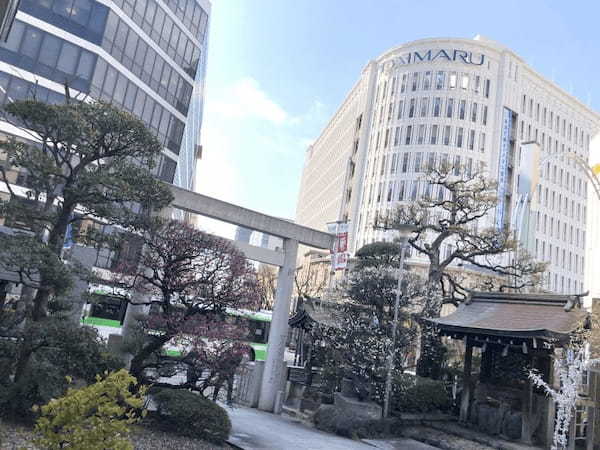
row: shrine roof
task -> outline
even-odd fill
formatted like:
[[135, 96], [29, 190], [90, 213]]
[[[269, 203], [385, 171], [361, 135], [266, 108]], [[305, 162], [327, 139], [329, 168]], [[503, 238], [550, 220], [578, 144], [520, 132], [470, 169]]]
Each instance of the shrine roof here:
[[550, 294], [528, 294], [472, 292], [469, 300], [459, 306], [456, 311], [447, 316], [428, 320], [437, 324], [443, 333], [448, 334], [454, 333], [504, 336], [528, 338], [564, 338], [574, 331], [587, 320], [589, 314], [578, 306], [580, 297], [574, 296]]

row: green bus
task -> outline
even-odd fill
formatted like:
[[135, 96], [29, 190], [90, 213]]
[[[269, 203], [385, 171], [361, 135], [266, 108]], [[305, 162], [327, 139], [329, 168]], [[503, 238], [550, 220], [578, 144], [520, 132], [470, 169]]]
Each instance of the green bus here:
[[[98, 330], [99, 335], [106, 339], [111, 335], [121, 335], [128, 304], [129, 292], [124, 289], [107, 285], [91, 284], [88, 289], [91, 298], [89, 302], [85, 305], [81, 322], [85, 325], [92, 326]], [[256, 311], [233, 309], [227, 308], [228, 321], [234, 322], [242, 328], [247, 330], [247, 334], [243, 340], [251, 347], [251, 360], [266, 361], [268, 339], [272, 315], [271, 311], [262, 310]], [[169, 356], [179, 356], [181, 351], [173, 347], [164, 352]]]

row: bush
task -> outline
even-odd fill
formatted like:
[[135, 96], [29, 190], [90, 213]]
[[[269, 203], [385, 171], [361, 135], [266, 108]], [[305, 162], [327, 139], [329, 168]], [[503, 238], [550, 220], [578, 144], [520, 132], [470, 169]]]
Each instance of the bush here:
[[327, 432], [354, 439], [371, 439], [388, 437], [397, 434], [401, 429], [401, 425], [397, 418], [379, 419], [367, 419], [346, 414], [340, 414], [336, 409], [334, 405], [321, 405], [314, 415], [313, 420], [317, 429]]
[[[33, 405], [46, 404], [52, 399], [63, 396], [67, 389], [66, 376], [85, 383], [94, 383], [97, 374], [113, 371], [123, 367], [123, 362], [110, 353], [107, 347], [100, 339], [96, 330], [90, 327], [84, 327], [64, 319], [56, 318], [49, 318], [39, 323], [32, 323], [23, 331], [31, 337], [31, 347], [35, 349], [27, 366], [19, 381], [13, 382], [7, 375], [8, 369], [0, 379], [0, 415], [19, 421], [33, 423], [36, 417], [32, 410]], [[13, 362], [24, 343], [5, 341], [0, 349], [0, 366], [12, 369]]]
[[40, 408], [41, 413], [34, 430], [42, 436], [35, 441], [43, 448], [53, 450], [67, 447], [74, 450], [103, 450], [108, 448], [119, 450], [133, 450], [133, 446], [126, 436], [129, 431], [128, 425], [137, 421], [142, 413], [145, 391], [141, 388], [135, 395], [129, 390], [137, 381], [123, 369], [107, 376], [103, 380], [99, 375], [95, 384], [79, 389], [69, 389], [64, 397], [52, 400]]
[[452, 402], [449, 394], [443, 382], [426, 378], [417, 377], [410, 375], [404, 374], [395, 378], [393, 394], [393, 408], [398, 411], [402, 412], [423, 413], [437, 411], [446, 411], [451, 408]]
[[189, 437], [196, 438], [219, 444], [228, 439], [231, 428], [231, 423], [226, 411], [215, 403], [199, 395], [186, 390], [170, 389], [163, 389], [151, 395], [157, 406], [156, 417], [154, 425], [165, 431]]

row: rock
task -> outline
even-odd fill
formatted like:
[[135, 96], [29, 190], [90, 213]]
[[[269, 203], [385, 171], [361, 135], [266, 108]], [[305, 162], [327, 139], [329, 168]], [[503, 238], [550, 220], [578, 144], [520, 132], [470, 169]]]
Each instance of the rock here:
[[479, 429], [484, 432], [491, 435], [496, 435], [500, 434], [501, 430], [501, 419], [498, 408], [491, 406], [487, 404], [480, 404], [478, 408], [478, 416], [477, 421]]
[[510, 439], [517, 440], [521, 438], [522, 428], [522, 422], [523, 420], [522, 413], [518, 412], [514, 412], [506, 414], [505, 419], [503, 425], [503, 434]]
[[366, 401], [360, 401], [355, 398], [351, 398], [346, 396], [341, 393], [334, 393], [334, 404], [337, 411], [343, 416], [358, 418], [362, 418], [370, 420], [377, 420], [382, 418], [382, 408], [377, 403]]

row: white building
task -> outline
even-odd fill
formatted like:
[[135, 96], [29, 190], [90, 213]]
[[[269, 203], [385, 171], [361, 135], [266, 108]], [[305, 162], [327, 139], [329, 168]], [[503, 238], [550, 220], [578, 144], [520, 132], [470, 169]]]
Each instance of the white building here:
[[537, 259], [550, 262], [545, 287], [558, 292], [581, 292], [585, 290], [584, 279], [588, 187], [584, 172], [576, 160], [587, 163], [592, 139], [600, 130], [600, 115], [528, 66], [519, 56], [500, 44], [476, 36], [476, 39], [423, 39], [394, 48], [367, 64], [359, 79], [315, 143], [307, 150], [297, 209], [297, 223], [325, 230], [327, 222], [349, 220], [349, 251], [354, 252], [364, 244], [385, 238], [385, 232], [373, 229], [373, 217], [392, 211], [399, 203], [417, 200], [426, 188], [422, 174], [429, 163], [444, 161], [462, 164], [475, 170], [484, 166], [490, 177], [499, 181], [500, 206], [480, 226], [512, 226], [521, 189], [517, 184], [518, 175], [533, 180], [534, 192], [527, 218], [530, 228], [526, 244]]

